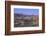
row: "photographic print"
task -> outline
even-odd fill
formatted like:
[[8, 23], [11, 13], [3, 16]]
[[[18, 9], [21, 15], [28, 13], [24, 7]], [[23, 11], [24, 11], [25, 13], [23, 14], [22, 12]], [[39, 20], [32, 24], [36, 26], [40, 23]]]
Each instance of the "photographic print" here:
[[30, 8], [32, 9], [28, 8], [23, 8], [19, 7], [21, 8], [14, 8], [14, 27], [34, 27], [39, 26], [39, 9], [34, 9]]
[[40, 3], [30, 2], [22, 2], [18, 1], [20, 2], [16, 1], [5, 1], [5, 23], [6, 21], [5, 26], [5, 34], [8, 35], [12, 35], [25, 34], [31, 34], [40, 33], [44, 33], [45, 31], [45, 19], [44, 15], [45, 17], [45, 12], [44, 3]]

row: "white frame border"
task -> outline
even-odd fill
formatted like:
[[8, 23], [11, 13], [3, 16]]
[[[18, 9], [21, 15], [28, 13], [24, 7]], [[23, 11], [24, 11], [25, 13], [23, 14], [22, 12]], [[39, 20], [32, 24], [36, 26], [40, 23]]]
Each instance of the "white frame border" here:
[[[42, 30], [42, 7], [40, 6], [28, 6], [16, 5], [11, 5], [11, 26], [10, 31], [23, 31], [34, 30]], [[25, 8], [32, 9], [30, 8], [35, 9], [37, 9], [38, 7], [39, 11], [39, 27], [22, 27], [16, 28], [18, 27], [14, 28], [14, 8]]]

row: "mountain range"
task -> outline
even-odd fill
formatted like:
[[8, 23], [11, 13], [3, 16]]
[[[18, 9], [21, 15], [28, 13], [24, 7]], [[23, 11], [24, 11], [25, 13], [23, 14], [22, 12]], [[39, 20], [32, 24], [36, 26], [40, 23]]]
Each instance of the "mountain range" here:
[[20, 14], [14, 14], [14, 16], [39, 16], [37, 15], [32, 15], [34, 14], [30, 15]]

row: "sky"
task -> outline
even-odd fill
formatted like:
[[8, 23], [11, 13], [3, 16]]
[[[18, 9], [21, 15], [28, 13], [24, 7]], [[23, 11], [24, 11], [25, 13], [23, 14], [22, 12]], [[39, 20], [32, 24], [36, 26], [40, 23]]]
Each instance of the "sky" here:
[[14, 13], [20, 14], [29, 15], [38, 15], [39, 13], [39, 9], [32, 9], [20, 8], [14, 8]]

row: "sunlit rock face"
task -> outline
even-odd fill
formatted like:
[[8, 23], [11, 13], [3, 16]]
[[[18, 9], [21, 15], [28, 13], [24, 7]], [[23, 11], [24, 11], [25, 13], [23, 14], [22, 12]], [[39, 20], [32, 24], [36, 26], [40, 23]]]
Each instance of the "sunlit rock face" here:
[[39, 19], [38, 15], [32, 15], [28, 16], [27, 14], [27, 16], [23, 15], [19, 15], [19, 17], [18, 14], [14, 15], [14, 21], [15, 27], [17, 25], [21, 25], [19, 26], [18, 27], [22, 26], [21, 27], [26, 25], [29, 26], [29, 25], [32, 26], [32, 25], [36, 26], [37, 24], [37, 27], [39, 23]]

